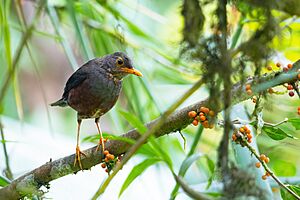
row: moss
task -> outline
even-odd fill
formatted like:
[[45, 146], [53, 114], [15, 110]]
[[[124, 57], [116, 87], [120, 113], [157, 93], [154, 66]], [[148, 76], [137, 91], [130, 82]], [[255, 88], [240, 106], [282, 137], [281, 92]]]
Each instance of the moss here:
[[51, 177], [54, 179], [60, 178], [61, 177], [72, 173], [73, 171], [70, 165], [70, 164], [67, 163], [62, 159], [53, 166], [52, 167], [52, 168], [50, 172]]

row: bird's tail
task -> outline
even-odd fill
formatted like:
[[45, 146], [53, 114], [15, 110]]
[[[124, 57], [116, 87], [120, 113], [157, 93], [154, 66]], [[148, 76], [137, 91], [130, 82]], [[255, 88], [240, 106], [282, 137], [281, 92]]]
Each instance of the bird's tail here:
[[55, 102], [50, 104], [50, 106], [57, 106], [64, 107], [68, 106], [68, 104], [66, 100], [62, 98], [61, 99]]

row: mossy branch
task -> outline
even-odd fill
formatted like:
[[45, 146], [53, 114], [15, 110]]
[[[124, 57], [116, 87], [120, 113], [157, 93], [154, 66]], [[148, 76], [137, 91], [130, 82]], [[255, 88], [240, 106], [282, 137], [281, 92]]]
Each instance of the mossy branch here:
[[[73, 154], [54, 161], [50, 161], [18, 178], [8, 185], [0, 190], [0, 199], [18, 199], [27, 195], [40, 194], [39, 188], [44, 185], [46, 185], [53, 180], [60, 178], [69, 174], [76, 173], [81, 169], [77, 166], [72, 166], [75, 158], [75, 154]], [[274, 73], [257, 78], [248, 78], [247, 83], [252, 85], [251, 89], [253, 92], [251, 96], [246, 94], [244, 85], [238, 83], [234, 85], [231, 90], [232, 101], [232, 105], [239, 103], [252, 97], [252, 95], [256, 95], [272, 87], [280, 85], [288, 82], [292, 82], [296, 80], [300, 69], [300, 60], [294, 64], [292, 69], [287, 72]], [[188, 112], [192, 110], [196, 110], [203, 106], [209, 107], [208, 100], [203, 100], [174, 112], [166, 118], [161, 126], [160, 130], [154, 132], [154, 136], [159, 137], [172, 132], [183, 129], [191, 123], [191, 120], [188, 116]], [[89, 169], [94, 166], [100, 163], [103, 157], [104, 157], [102, 151], [95, 152], [97, 146], [95, 146], [84, 151], [87, 156], [82, 158], [82, 163], [85, 170]], [[123, 141], [112, 140], [106, 143], [106, 148], [111, 154], [118, 155], [125, 153], [132, 145]], [[135, 128], [122, 135], [122, 137], [138, 140], [141, 136]], [[146, 126], [150, 131], [160, 119], [160, 117], [156, 119], [146, 124]]]

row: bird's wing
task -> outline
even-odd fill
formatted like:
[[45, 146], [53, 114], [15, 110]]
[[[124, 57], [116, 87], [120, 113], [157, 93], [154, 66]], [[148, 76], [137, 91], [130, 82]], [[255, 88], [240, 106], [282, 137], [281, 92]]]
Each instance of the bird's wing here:
[[63, 98], [67, 100], [69, 92], [71, 89], [75, 88], [81, 84], [84, 80], [88, 78], [88, 74], [84, 67], [80, 67], [75, 73], [74, 72], [68, 80], [64, 89]]

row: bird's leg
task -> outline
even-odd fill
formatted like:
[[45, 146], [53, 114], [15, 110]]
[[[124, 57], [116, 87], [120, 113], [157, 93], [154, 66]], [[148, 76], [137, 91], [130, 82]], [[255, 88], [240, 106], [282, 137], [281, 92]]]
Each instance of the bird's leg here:
[[78, 124], [77, 129], [77, 139], [76, 150], [76, 154], [74, 162], [74, 167], [75, 167], [77, 162], [78, 162], [80, 169], [83, 170], [81, 162], [81, 160], [80, 156], [82, 155], [87, 156], [82, 152], [80, 151], [79, 142], [80, 129], [81, 121], [83, 120], [79, 119], [77, 121]]
[[103, 153], [105, 148], [104, 145], [104, 140], [101, 129], [99, 125], [99, 119], [101, 118], [96, 118], [95, 120], [96, 126], [98, 130], [98, 134], [100, 135], [100, 139], [96, 149], [96, 151], [98, 151], [101, 144], [102, 147], [102, 151]]

